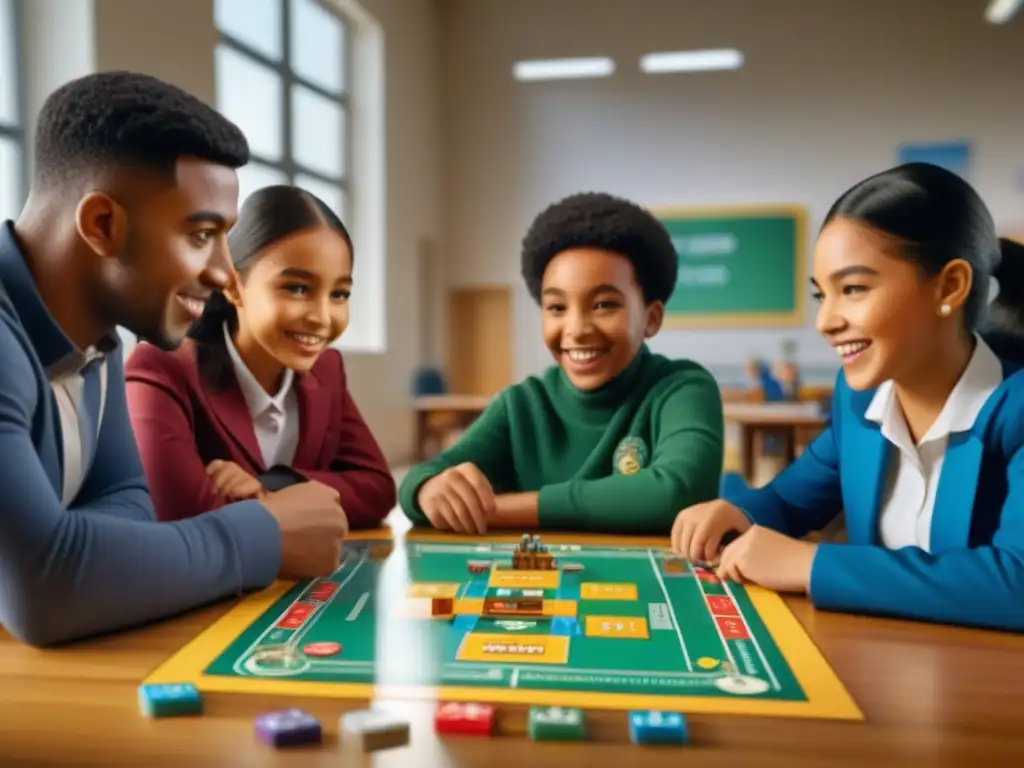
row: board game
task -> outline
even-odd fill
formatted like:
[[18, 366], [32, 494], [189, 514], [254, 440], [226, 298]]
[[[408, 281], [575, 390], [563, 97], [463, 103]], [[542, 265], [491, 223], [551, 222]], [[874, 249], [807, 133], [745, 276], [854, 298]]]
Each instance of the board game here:
[[192, 683], [202, 692], [364, 699], [413, 698], [606, 709], [728, 713], [861, 720], [863, 714], [779, 595], [759, 588], [719, 580], [712, 569], [676, 556], [659, 540], [542, 536], [472, 538], [413, 531], [398, 539], [384, 532], [352, 536], [337, 572], [327, 578], [298, 583], [281, 583], [245, 599], [150, 675], [144, 683]]

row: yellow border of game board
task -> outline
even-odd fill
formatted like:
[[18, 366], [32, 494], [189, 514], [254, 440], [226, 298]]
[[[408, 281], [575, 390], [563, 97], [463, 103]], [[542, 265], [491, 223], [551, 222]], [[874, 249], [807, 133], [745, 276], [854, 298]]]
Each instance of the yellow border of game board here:
[[[241, 601], [149, 675], [143, 683], [192, 683], [202, 692], [281, 695], [349, 699], [398, 698], [451, 700], [606, 709], [674, 710], [689, 713], [717, 713], [850, 720], [864, 720], [863, 713], [792, 612], [778, 594], [753, 586], [745, 587], [752, 602], [808, 699], [804, 701], [772, 701], [734, 697], [711, 697], [592, 693], [552, 690], [514, 690], [479, 687], [386, 686], [365, 684], [207, 676], [202, 672], [294, 583], [279, 582]], [[613, 546], [618, 545], [665, 547], [665, 539], [542, 533], [546, 542]], [[431, 531], [412, 530], [404, 538], [409, 541], [470, 541], [465, 537]], [[394, 538], [388, 529], [352, 533], [351, 539]], [[471, 541], [515, 542], [520, 536], [488, 535]]]

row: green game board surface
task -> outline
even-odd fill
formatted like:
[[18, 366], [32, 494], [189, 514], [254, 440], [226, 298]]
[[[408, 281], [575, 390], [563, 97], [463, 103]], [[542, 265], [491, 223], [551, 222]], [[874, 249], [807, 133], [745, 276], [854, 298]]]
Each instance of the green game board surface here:
[[[331, 578], [297, 585], [285, 593], [215, 656], [203, 672], [208, 676], [407, 686], [471, 687], [481, 689], [552, 690], [654, 696], [736, 697], [795, 702], [807, 702], [807, 696], [743, 585], [721, 582], [666, 551], [638, 546], [548, 545], [557, 561], [583, 564], [582, 572], [559, 572], [557, 587], [544, 590], [544, 600], [576, 601], [576, 616], [498, 618], [467, 614], [442, 619], [408, 612], [412, 584], [457, 584], [456, 600], [510, 596], [489, 585], [490, 573], [470, 574], [466, 563], [477, 559], [508, 567], [515, 544], [408, 541], [385, 557], [379, 554], [387, 541], [352, 541], [340, 568]], [[568, 660], [564, 663], [542, 663], [527, 657], [513, 661], [457, 658], [468, 636], [483, 633], [506, 636], [513, 645], [517, 638], [540, 635], [568, 638]], [[634, 585], [637, 599], [588, 599], [583, 594], [589, 584]], [[590, 636], [587, 632], [587, 617], [614, 633], [617, 625], [646, 623], [646, 637]], [[312, 643], [340, 642], [343, 651], [331, 656], [313, 656], [302, 651]], [[285, 618], [297, 604], [306, 604], [306, 613], [290, 623]], [[336, 585], [329, 597], [325, 595], [325, 581]]]

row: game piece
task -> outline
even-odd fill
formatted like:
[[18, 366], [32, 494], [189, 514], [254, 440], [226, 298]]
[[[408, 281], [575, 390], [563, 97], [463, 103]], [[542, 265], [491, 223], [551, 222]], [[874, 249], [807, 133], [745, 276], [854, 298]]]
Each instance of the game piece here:
[[353, 744], [365, 752], [387, 749], [406, 745], [409, 741], [410, 729], [409, 723], [387, 712], [378, 710], [361, 710], [343, 714], [340, 721], [343, 742]]
[[431, 599], [431, 615], [437, 617], [451, 616], [454, 612], [454, 602], [453, 598], [435, 597]]
[[468, 571], [471, 573], [484, 573], [488, 571], [490, 567], [489, 561], [481, 560], [471, 560], [467, 562]]
[[326, 641], [324, 642], [316, 642], [305, 645], [302, 650], [306, 655], [318, 657], [328, 657], [340, 653], [342, 649], [341, 643]]
[[194, 685], [189, 683], [163, 684], [143, 685], [139, 687], [138, 696], [140, 708], [144, 716], [152, 718], [200, 714], [202, 710], [202, 698]]
[[568, 572], [580, 572], [584, 570], [584, 566], [579, 563], [566, 563], [561, 566], [563, 571]]
[[258, 739], [264, 743], [276, 747], [318, 743], [322, 740], [322, 731], [320, 723], [311, 715], [296, 708], [265, 713], [255, 719], [255, 732]]
[[530, 738], [536, 741], [543, 740], [583, 740], [586, 736], [585, 720], [583, 710], [578, 708], [546, 707], [531, 707], [529, 714], [529, 732]]
[[630, 737], [633, 744], [683, 744], [689, 739], [685, 719], [680, 713], [672, 712], [647, 711], [634, 711], [629, 714]]
[[495, 712], [492, 705], [474, 703], [448, 702], [439, 702], [435, 714], [435, 729], [436, 733], [467, 735], [487, 736], [492, 733]]

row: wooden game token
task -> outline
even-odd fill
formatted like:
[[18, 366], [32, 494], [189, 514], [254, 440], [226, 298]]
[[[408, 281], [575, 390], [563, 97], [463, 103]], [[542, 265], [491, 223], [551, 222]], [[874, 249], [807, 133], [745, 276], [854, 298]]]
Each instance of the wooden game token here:
[[322, 733], [319, 721], [308, 713], [296, 708], [265, 713], [255, 719], [255, 732], [258, 739], [266, 744], [277, 747], [319, 743], [322, 739]]
[[528, 727], [530, 738], [535, 741], [546, 740], [584, 740], [586, 736], [586, 724], [583, 710], [578, 708], [546, 707], [531, 707], [529, 712]]
[[491, 734], [494, 722], [494, 709], [492, 705], [480, 704], [473, 702], [440, 702], [435, 712], [435, 732], [445, 734], [452, 734], [486, 736]]
[[145, 717], [154, 718], [201, 714], [203, 710], [203, 700], [196, 687], [190, 683], [181, 683], [177, 684], [165, 684], [141, 685], [138, 691], [139, 707]]
[[361, 710], [344, 714], [340, 722], [343, 741], [351, 744], [366, 752], [403, 746], [409, 743], [410, 729], [409, 723], [387, 712], [376, 710]]
[[342, 645], [336, 642], [327, 641], [323, 642], [316, 642], [307, 644], [303, 647], [303, 651], [306, 655], [318, 657], [326, 657], [338, 654], [342, 649]]
[[685, 744], [689, 739], [686, 721], [682, 714], [674, 712], [645, 711], [635, 711], [630, 713], [629, 717], [630, 739], [635, 744]]

